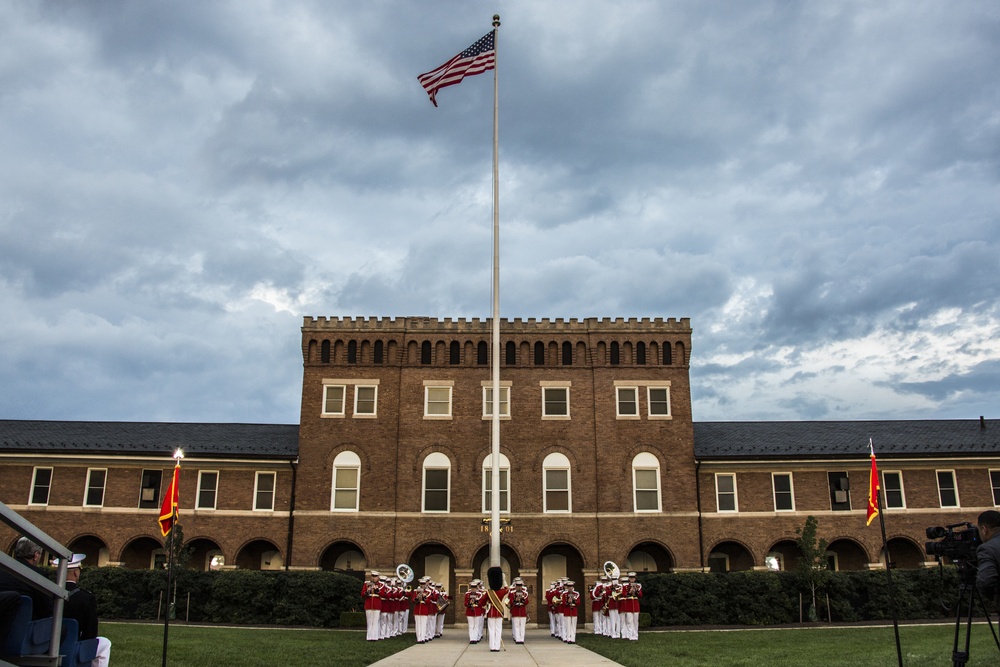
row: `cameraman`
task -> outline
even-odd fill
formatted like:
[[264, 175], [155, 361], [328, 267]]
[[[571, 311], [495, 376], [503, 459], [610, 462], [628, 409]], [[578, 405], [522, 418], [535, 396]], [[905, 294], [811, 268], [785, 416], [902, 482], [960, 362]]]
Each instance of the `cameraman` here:
[[978, 564], [977, 578], [976, 583], [981, 594], [987, 599], [995, 599], [1000, 585], [1000, 512], [993, 510], [981, 512], [977, 521], [982, 541], [977, 550]]

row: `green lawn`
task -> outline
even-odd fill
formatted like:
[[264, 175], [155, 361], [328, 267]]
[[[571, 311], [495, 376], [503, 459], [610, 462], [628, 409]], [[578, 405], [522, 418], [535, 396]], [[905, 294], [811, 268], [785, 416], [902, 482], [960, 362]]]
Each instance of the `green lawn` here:
[[[892, 627], [823, 627], [756, 630], [643, 632], [636, 643], [578, 634], [578, 643], [628, 667], [654, 667], [665, 664], [675, 667], [828, 667], [891, 667], [898, 664]], [[172, 667], [227, 667], [231, 666], [270, 667], [312, 667], [319, 664], [362, 667], [415, 643], [413, 635], [372, 643], [366, 642], [363, 631], [351, 630], [230, 628], [226, 627], [170, 625], [168, 664]], [[148, 667], [161, 664], [163, 625], [103, 622], [100, 629], [113, 643], [112, 660], [115, 667]], [[954, 624], [933, 626], [901, 626], [900, 631], [905, 667], [951, 666]], [[987, 625], [974, 625], [968, 667], [996, 667], [1000, 662], [1000, 654]], [[964, 646], [964, 625], [961, 641]]]
[[[588, 635], [577, 635], [579, 644], [628, 667], [650, 667], [663, 664], [668, 656], [671, 667], [801, 667], [814, 665], [818, 667], [887, 667], [899, 665], [892, 626], [856, 628], [829, 627], [726, 631], [656, 632], [641, 633], [639, 642], [626, 642]], [[904, 667], [938, 667], [952, 664], [954, 624], [946, 626], [900, 626], [900, 639]], [[985, 624], [973, 626], [968, 667], [996, 667], [1000, 662], [1000, 654], [989, 628]], [[964, 649], [964, 625], [960, 637], [960, 648]]]

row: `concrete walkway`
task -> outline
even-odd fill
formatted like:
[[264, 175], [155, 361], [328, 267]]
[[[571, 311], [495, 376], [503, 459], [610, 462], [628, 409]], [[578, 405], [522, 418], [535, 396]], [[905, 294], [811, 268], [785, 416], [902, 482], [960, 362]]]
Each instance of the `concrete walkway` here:
[[460, 626], [446, 628], [444, 636], [436, 639], [427, 644], [415, 645], [375, 663], [371, 667], [485, 667], [495, 665], [507, 667], [564, 667], [568, 665], [575, 667], [616, 667], [621, 665], [577, 645], [569, 645], [551, 637], [547, 629], [527, 629], [524, 644], [516, 645], [511, 639], [509, 626], [504, 626], [504, 651], [490, 652], [486, 639], [475, 645], [469, 644], [467, 630]]

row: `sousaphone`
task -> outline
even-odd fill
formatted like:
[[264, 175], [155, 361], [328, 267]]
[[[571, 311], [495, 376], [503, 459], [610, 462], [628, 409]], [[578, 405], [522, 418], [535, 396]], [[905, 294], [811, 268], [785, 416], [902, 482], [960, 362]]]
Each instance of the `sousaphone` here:
[[617, 564], [610, 560], [605, 562], [603, 568], [605, 573], [608, 577], [614, 581], [618, 580], [620, 576], [620, 569]]
[[404, 584], [408, 584], [414, 579], [414, 573], [411, 567], [404, 563], [398, 565], [395, 570], [397, 578], [399, 578]]

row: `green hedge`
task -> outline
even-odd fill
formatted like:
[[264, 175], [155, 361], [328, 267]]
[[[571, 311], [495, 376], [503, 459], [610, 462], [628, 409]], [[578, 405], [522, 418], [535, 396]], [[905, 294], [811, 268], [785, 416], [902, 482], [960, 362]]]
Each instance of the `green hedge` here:
[[[352, 577], [332, 572], [301, 572], [236, 570], [221, 572], [177, 571], [175, 619], [197, 622], [334, 627], [357, 624], [362, 616], [348, 612], [361, 612], [360, 582]], [[640, 577], [644, 584], [643, 611], [652, 627], [680, 625], [770, 625], [798, 623], [800, 592], [808, 605], [808, 595], [793, 572], [735, 572], [718, 574], [651, 574]], [[166, 573], [161, 570], [132, 570], [121, 568], [84, 568], [81, 585], [96, 594], [102, 619], [155, 620], [160, 596], [166, 585]], [[838, 622], [892, 620], [885, 571], [833, 572], [819, 594], [818, 618]], [[897, 613], [900, 620], [954, 618], [954, 606], [959, 590], [959, 578], [955, 567], [945, 567], [942, 578], [937, 569], [892, 571]]]

